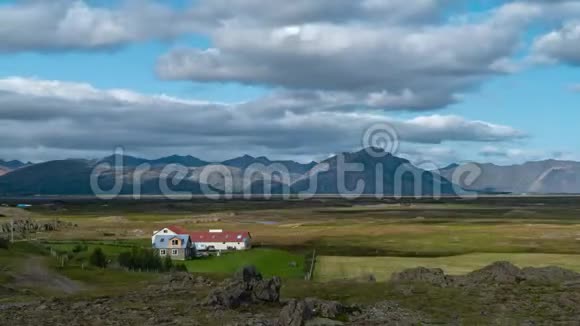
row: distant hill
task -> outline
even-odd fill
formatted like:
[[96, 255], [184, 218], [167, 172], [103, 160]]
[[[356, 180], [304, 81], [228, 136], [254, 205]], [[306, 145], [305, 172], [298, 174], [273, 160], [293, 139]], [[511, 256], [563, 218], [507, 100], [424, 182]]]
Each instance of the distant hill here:
[[[132, 194], [134, 187], [141, 188], [141, 194], [163, 194], [159, 183], [170, 176], [164, 167], [170, 164], [178, 164], [185, 167], [186, 174], [176, 185], [169, 181], [169, 188], [174, 191], [185, 191], [195, 194], [202, 194], [204, 189], [210, 189], [214, 194], [223, 192], [263, 194], [270, 189], [273, 194], [292, 193], [339, 194], [342, 190], [353, 191], [359, 182], [364, 182], [362, 194], [405, 195], [432, 195], [435, 188], [442, 195], [452, 195], [463, 188], [481, 193], [514, 193], [563, 194], [580, 193], [580, 162], [549, 160], [506, 166], [474, 163], [482, 170], [482, 175], [472, 184], [464, 184], [466, 180], [458, 180], [456, 188], [452, 183], [454, 174], [467, 166], [452, 164], [438, 171], [426, 171], [413, 166], [408, 160], [386, 153], [377, 157], [370, 155], [368, 150], [340, 154], [347, 163], [360, 163], [364, 171], [347, 172], [344, 176], [345, 189], [340, 188], [339, 156], [335, 155], [319, 163], [312, 162], [304, 164], [293, 161], [271, 160], [263, 156], [257, 157], [246, 155], [214, 164], [192, 156], [174, 155], [151, 160], [127, 155], [122, 157], [124, 167], [121, 194]], [[31, 195], [91, 195], [90, 177], [96, 166], [100, 168], [99, 185], [105, 190], [114, 186], [115, 176], [112, 170], [99, 164], [103, 162], [114, 164], [117, 157], [109, 156], [99, 160], [58, 160], [34, 164], [17, 161], [0, 161], [0, 196]], [[271, 168], [274, 164], [282, 165], [289, 171], [289, 175], [282, 176]], [[151, 168], [136, 177], [136, 168], [143, 163], [149, 163]], [[316, 187], [311, 190], [311, 181], [316, 182]], [[407, 172], [397, 176], [402, 171]]]
[[[0, 177], [0, 196], [58, 195], [94, 195], [91, 185], [91, 174], [94, 170], [95, 162], [86, 160], [72, 160], [58, 160], [41, 163], [15, 170]], [[153, 171], [142, 178], [140, 183], [141, 195], [155, 195], [163, 193], [159, 181], [165, 177]], [[201, 184], [188, 178], [176, 184], [165, 182], [170, 190], [175, 191], [187, 192], [193, 194], [202, 194]], [[111, 170], [101, 169], [98, 181], [99, 186], [105, 191], [113, 188], [115, 181], [115, 176]], [[119, 194], [132, 194], [134, 189], [132, 174], [133, 170], [128, 169], [123, 176], [123, 182]], [[219, 193], [219, 189], [208, 186], [212, 190]]]
[[25, 163], [17, 160], [13, 160], [9, 161], [0, 160], [0, 167], [6, 168], [12, 170], [20, 168], [32, 164], [29, 162], [30, 163]]
[[221, 164], [228, 166], [236, 167], [244, 170], [253, 164], [261, 164], [265, 165], [280, 164], [284, 166], [292, 174], [303, 174], [310, 170], [318, 163], [312, 162], [304, 164], [289, 160], [275, 160], [273, 161], [263, 156], [258, 157], [254, 157], [249, 155], [245, 155], [240, 157], [235, 158], [221, 162]]
[[0, 160], [0, 176], [7, 174], [17, 169], [27, 166], [32, 165], [30, 162], [26, 163], [16, 160], [8, 161]]
[[176, 164], [182, 165], [188, 167], [197, 167], [207, 165], [210, 163], [191, 156], [186, 156], [174, 155], [151, 160], [127, 155], [112, 155], [99, 160], [99, 163], [108, 163], [112, 165], [116, 164], [116, 162], [122, 162], [122, 166], [136, 167], [142, 164], [147, 163], [153, 166]]
[[[476, 179], [474, 183], [467, 185], [462, 179], [458, 185], [466, 188], [487, 191], [517, 193], [520, 194], [528, 193], [547, 194], [575, 194], [580, 193], [580, 162], [553, 160], [545, 160], [541, 161], [527, 162], [523, 164], [503, 166], [487, 163], [482, 164], [478, 163], [471, 163], [479, 167], [482, 172], [481, 176]], [[440, 170], [441, 175], [450, 180], [457, 169], [464, 167], [464, 165], [454, 165]]]
[[[358, 163], [364, 167], [363, 171], [346, 173], [344, 177], [344, 184], [348, 191], [353, 191], [361, 181], [365, 182], [361, 193], [368, 194], [401, 195], [405, 196], [416, 195], [430, 195], [438, 191], [443, 195], [454, 195], [453, 185], [448, 181], [430, 172], [415, 167], [407, 160], [385, 153], [380, 157], [375, 157], [369, 154], [369, 150], [364, 149], [354, 153], [342, 153], [345, 163]], [[291, 186], [292, 192], [309, 192], [310, 183], [309, 179], [315, 177], [317, 184], [315, 194], [340, 194], [339, 181], [340, 168], [338, 164], [338, 156], [334, 156], [317, 165], [306, 175]], [[415, 178], [419, 178], [419, 187], [415, 188]], [[376, 153], [380, 149], [372, 149]], [[402, 174], [397, 176], [397, 171]]]
[[169, 156], [149, 161], [150, 164], [155, 165], [179, 164], [184, 166], [191, 167], [199, 167], [204, 166], [210, 164], [210, 162], [204, 161], [198, 158], [194, 157], [190, 155], [184, 156], [177, 155]]

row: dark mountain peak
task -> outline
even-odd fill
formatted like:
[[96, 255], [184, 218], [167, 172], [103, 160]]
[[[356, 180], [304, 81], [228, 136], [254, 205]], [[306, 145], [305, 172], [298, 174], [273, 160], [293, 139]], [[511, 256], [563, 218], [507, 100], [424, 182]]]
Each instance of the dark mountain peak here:
[[[404, 164], [410, 163], [409, 161], [401, 157], [395, 156], [381, 148], [370, 147], [354, 152], [344, 152], [340, 154], [343, 156], [346, 163], [361, 163], [366, 165], [370, 165], [380, 163], [384, 164], [387, 167], [395, 167]], [[338, 155], [335, 155], [324, 161], [332, 165], [336, 165]]]
[[31, 162], [25, 163], [18, 160], [14, 160], [6, 161], [0, 159], [0, 167], [3, 167], [8, 169], [11, 170], [17, 169], [32, 164]]
[[177, 155], [175, 154], [170, 156], [164, 157], [154, 160], [148, 162], [153, 165], [158, 165], [177, 164], [186, 166], [191, 167], [197, 167], [204, 166], [209, 164], [209, 162], [205, 161], [193, 156], [189, 155]]
[[452, 163], [446, 166], [439, 170], [451, 170], [455, 169], [460, 166], [458, 163]]
[[118, 154], [114, 154], [104, 158], [97, 162], [100, 163], [108, 163], [112, 165], [118, 164], [116, 163], [119, 162], [124, 166], [137, 166], [141, 164], [145, 163], [148, 161], [146, 159], [132, 156], [128, 155]]
[[245, 154], [245, 155], [221, 162], [221, 164], [225, 165], [239, 168], [244, 169], [248, 167], [250, 165], [257, 162], [256, 158], [247, 154]]

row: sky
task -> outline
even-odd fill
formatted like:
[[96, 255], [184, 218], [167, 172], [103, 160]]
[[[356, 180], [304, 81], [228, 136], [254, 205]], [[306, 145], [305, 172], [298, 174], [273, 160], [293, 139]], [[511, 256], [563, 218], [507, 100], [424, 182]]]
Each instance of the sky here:
[[577, 145], [580, 95], [580, 1], [554, 0], [511, 1], [507, 0], [315, 0], [178, 0], [168, 1], [142, 0], [34, 0], [0, 1], [0, 159], [36, 161], [70, 158], [97, 158], [112, 154], [120, 146], [126, 154], [152, 158], [175, 154], [188, 155], [217, 161], [244, 154], [302, 161], [319, 160], [332, 154], [380, 144], [415, 162], [443, 165], [453, 162], [473, 161], [512, 164], [549, 158], [580, 160], [580, 150]]

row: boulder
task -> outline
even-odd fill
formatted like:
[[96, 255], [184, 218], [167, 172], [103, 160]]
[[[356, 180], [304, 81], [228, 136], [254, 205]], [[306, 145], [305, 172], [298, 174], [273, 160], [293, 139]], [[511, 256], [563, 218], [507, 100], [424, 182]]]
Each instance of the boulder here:
[[279, 319], [277, 325], [280, 326], [304, 326], [307, 320], [312, 319], [312, 312], [308, 306], [305, 301], [301, 301], [292, 299], [283, 308], [280, 313]]
[[261, 303], [268, 302], [279, 302], [280, 296], [281, 280], [277, 277], [264, 280], [261, 275], [254, 266], [247, 266], [240, 270], [233, 279], [227, 280], [222, 285], [211, 292], [204, 302], [205, 305], [220, 306], [231, 308], [236, 308], [243, 304]]
[[323, 300], [315, 298], [307, 298], [304, 300], [307, 306], [314, 316], [326, 318], [336, 318], [341, 315], [347, 313], [349, 309], [340, 303], [341, 302]]
[[522, 274], [526, 281], [538, 282], [545, 283], [557, 283], [578, 280], [580, 280], [580, 274], [576, 272], [558, 267], [552, 266], [538, 268], [528, 267], [522, 269]]
[[452, 279], [446, 276], [442, 269], [437, 268], [433, 268], [417, 267], [418, 268], [407, 269], [397, 273], [393, 273], [391, 277], [391, 282], [422, 282], [430, 284], [441, 287], [447, 287], [452, 281]]
[[496, 262], [481, 269], [471, 272], [461, 279], [460, 283], [467, 285], [475, 285], [486, 284], [490, 285], [495, 284], [516, 284], [524, 280], [525, 276], [519, 268], [509, 262], [502, 261]]
[[268, 280], [251, 281], [251, 288], [252, 298], [254, 302], [258, 301], [269, 302], [278, 302], [280, 298], [281, 279], [277, 277], [274, 277]]

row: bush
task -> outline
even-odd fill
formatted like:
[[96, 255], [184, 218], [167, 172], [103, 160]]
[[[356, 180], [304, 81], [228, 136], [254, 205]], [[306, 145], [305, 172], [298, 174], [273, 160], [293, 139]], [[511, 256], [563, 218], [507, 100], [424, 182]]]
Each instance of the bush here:
[[85, 244], [77, 244], [73, 247], [72, 252], [76, 254], [77, 253], [83, 252], [88, 250], [88, 246]]
[[4, 238], [0, 238], [0, 249], [9, 249], [10, 247], [10, 242], [9, 240]]
[[186, 265], [182, 263], [178, 263], [180, 264], [175, 264], [173, 268], [173, 271], [186, 272], [188, 271]]
[[119, 265], [126, 268], [130, 270], [149, 271], [164, 271], [164, 264], [159, 256], [155, 250], [142, 248], [133, 248], [131, 252], [124, 252], [119, 255], [118, 259]]
[[172, 270], [174, 266], [173, 267], [173, 262], [170, 256], [166, 255], [164, 260], [163, 263], [163, 270], [166, 271], [170, 271]]
[[91, 265], [102, 268], [106, 268], [108, 264], [107, 258], [101, 248], [96, 248], [91, 254], [89, 258], [89, 261]]

